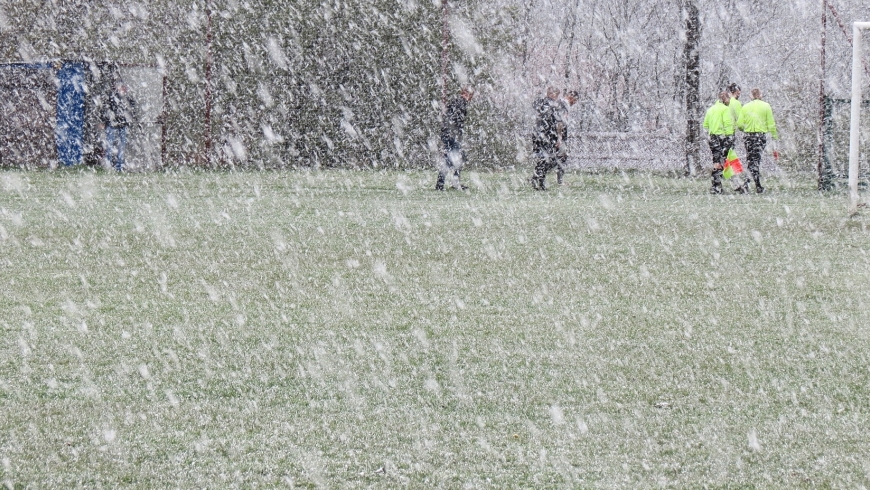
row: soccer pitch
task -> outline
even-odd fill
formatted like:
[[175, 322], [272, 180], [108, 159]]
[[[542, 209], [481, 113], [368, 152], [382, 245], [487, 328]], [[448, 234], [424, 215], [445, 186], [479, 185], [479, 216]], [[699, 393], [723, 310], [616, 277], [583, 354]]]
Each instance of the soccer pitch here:
[[434, 172], [291, 172], [127, 174], [75, 171], [0, 173], [0, 483], [13, 488], [252, 488], [256, 487], [503, 488], [801, 488], [870, 486], [870, 221], [866, 214], [848, 219], [845, 193], [818, 194], [810, 177], [794, 176], [767, 180], [768, 194], [708, 196], [709, 181], [639, 174], [568, 174], [569, 186], [534, 193], [522, 172], [466, 173], [470, 192], [434, 192]]

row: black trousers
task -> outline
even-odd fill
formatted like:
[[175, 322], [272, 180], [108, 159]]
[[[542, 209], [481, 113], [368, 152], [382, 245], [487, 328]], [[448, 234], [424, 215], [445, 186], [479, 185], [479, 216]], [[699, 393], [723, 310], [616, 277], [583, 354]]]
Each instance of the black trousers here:
[[547, 173], [558, 165], [556, 158], [558, 158], [551, 152], [537, 151], [534, 153], [535, 163], [535, 170], [533, 178], [533, 186], [537, 189], [542, 190], [546, 190], [545, 179]]
[[747, 156], [747, 166], [750, 173], [757, 188], [761, 187], [760, 176], [760, 165], [763, 151], [766, 145], [766, 133], [746, 133], [744, 143]]
[[712, 155], [713, 169], [711, 173], [712, 185], [713, 192], [721, 192], [722, 188], [722, 174], [728, 151], [733, 147], [734, 141], [734, 136], [716, 135], [710, 134], [708, 142]]
[[436, 189], [443, 189], [447, 175], [452, 177], [451, 185], [459, 185], [460, 174], [466, 160], [466, 153], [462, 150], [460, 142], [452, 138], [442, 138], [442, 143], [444, 150], [443, 156], [444, 160], [439, 172], [436, 184]]
[[556, 165], [557, 183], [562, 185], [564, 175], [567, 168], [567, 154], [561, 153], [555, 157]]

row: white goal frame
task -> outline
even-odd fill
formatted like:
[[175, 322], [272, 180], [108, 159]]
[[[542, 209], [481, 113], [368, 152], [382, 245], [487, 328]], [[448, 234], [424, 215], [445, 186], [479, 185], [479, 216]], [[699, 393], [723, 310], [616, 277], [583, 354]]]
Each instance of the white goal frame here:
[[870, 29], [870, 22], [853, 22], [853, 51], [852, 84], [850, 135], [849, 177], [850, 199], [850, 212], [856, 215], [859, 202], [858, 185], [859, 163], [860, 123], [860, 113], [862, 94], [862, 64], [861, 55], [862, 29]]

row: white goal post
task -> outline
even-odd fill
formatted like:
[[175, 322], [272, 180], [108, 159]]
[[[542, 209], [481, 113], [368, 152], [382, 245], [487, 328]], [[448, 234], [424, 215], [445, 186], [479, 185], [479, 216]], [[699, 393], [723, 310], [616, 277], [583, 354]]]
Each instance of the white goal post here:
[[849, 176], [850, 200], [850, 209], [853, 214], [857, 212], [859, 198], [858, 189], [859, 161], [860, 126], [860, 112], [862, 96], [862, 62], [861, 57], [862, 29], [870, 29], [870, 22], [854, 22], [853, 27], [853, 51], [852, 84], [850, 135]]

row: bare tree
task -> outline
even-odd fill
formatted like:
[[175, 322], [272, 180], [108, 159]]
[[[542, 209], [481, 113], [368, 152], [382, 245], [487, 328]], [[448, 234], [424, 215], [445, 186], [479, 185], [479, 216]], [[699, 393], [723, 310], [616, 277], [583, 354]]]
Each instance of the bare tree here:
[[685, 144], [686, 165], [685, 176], [701, 173], [700, 143], [700, 117], [701, 113], [700, 98], [700, 54], [701, 26], [699, 12], [696, 0], [684, 0], [682, 6], [685, 25], [685, 41], [683, 58], [685, 70], [686, 137]]

